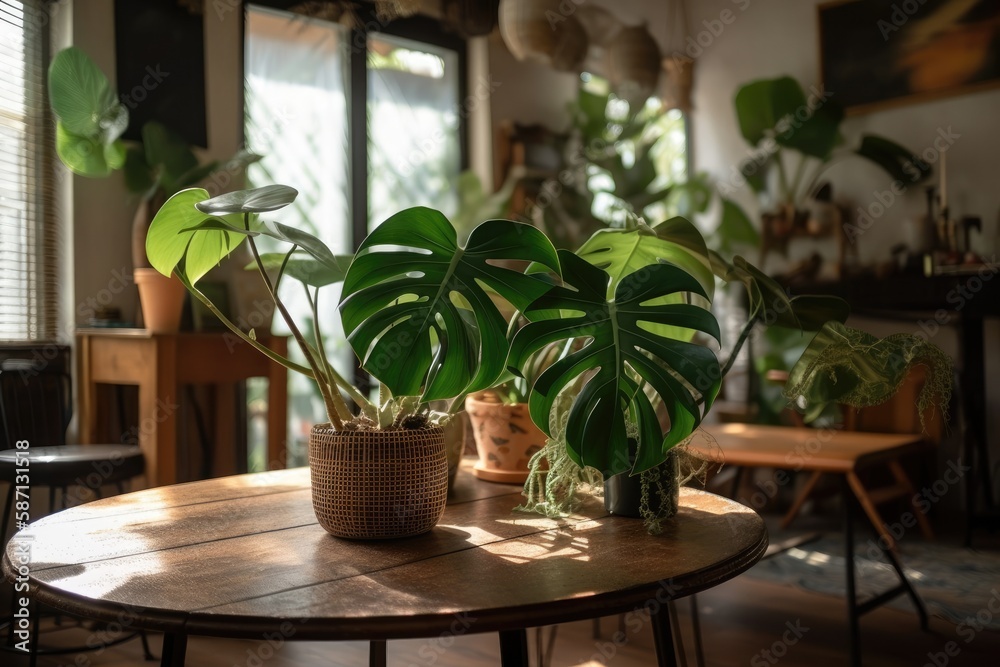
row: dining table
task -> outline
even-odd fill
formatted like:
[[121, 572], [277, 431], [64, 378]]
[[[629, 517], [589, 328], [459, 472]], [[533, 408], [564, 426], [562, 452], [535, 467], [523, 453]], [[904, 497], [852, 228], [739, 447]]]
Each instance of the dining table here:
[[458, 475], [443, 517], [430, 532], [412, 538], [358, 542], [334, 537], [320, 528], [313, 512], [308, 467], [253, 473], [142, 490], [81, 505], [38, 519], [16, 534], [4, 549], [3, 570], [7, 579], [25, 581], [32, 603], [120, 626], [121, 630], [165, 632], [161, 666], [184, 665], [188, 636], [323, 641], [364, 640], [371, 642], [369, 665], [386, 665], [386, 643], [398, 639], [496, 632], [502, 667], [528, 665], [527, 629], [617, 614], [633, 614], [653, 629], [658, 666], [677, 665], [667, 603], [728, 581], [757, 563], [769, 543], [764, 523], [751, 508], [705, 491], [681, 488], [678, 514], [664, 522], [661, 534], [650, 535], [642, 520], [608, 514], [599, 500], [589, 499], [571, 514], [553, 517], [517, 510], [524, 500], [521, 487], [476, 480], [467, 459]]

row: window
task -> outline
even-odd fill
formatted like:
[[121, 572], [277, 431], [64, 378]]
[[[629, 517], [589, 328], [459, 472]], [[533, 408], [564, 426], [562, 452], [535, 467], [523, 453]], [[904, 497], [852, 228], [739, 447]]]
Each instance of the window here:
[[[248, 5], [245, 16], [245, 126], [247, 147], [265, 157], [247, 171], [250, 187], [282, 182], [300, 191], [293, 210], [281, 211], [280, 220], [307, 230], [323, 239], [335, 253], [351, 253], [372, 227], [401, 209], [416, 205], [436, 207], [450, 216], [458, 206], [454, 185], [465, 161], [461, 108], [464, 73], [464, 42], [444, 34], [430, 20], [410, 19], [395, 21], [369, 34], [340, 24], [324, 4], [315, 17], [254, 5]], [[288, 454], [289, 466], [303, 461], [309, 427], [326, 414], [313, 383], [292, 374], [289, 385], [291, 429]], [[336, 309], [340, 298], [339, 284], [320, 291], [320, 312], [328, 353], [343, 375], [353, 374], [353, 356], [343, 334]], [[310, 313], [302, 288], [290, 281], [282, 285], [282, 298], [293, 313]], [[276, 318], [273, 329], [281, 333], [285, 324]]]
[[54, 147], [49, 126], [45, 85], [48, 22], [40, 0], [0, 0], [0, 341], [51, 341], [58, 338], [59, 302], [59, 233], [53, 213], [51, 184], [46, 176], [51, 172]]

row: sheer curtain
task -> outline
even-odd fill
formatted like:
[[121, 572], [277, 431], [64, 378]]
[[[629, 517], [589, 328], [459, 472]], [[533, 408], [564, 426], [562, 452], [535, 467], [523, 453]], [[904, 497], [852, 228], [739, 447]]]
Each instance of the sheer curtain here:
[[[250, 188], [280, 182], [300, 191], [294, 205], [273, 214], [275, 220], [307, 230], [324, 240], [335, 254], [351, 253], [349, 185], [349, 138], [347, 76], [349, 39], [346, 29], [335, 23], [249, 5], [247, 12], [245, 55], [246, 119], [246, 138], [249, 149], [265, 157], [247, 171]], [[312, 424], [326, 420], [319, 394], [311, 381], [292, 372], [289, 385], [291, 428], [288, 456], [289, 465], [304, 462], [304, 443]], [[331, 361], [350, 376], [351, 363], [337, 308], [340, 296], [340, 285], [331, 285], [320, 290], [320, 320]], [[281, 295], [299, 326], [308, 320], [310, 311], [302, 286], [292, 280], [281, 286]], [[288, 333], [283, 321], [276, 317], [273, 328], [276, 333]]]
[[418, 205], [436, 208], [451, 216], [457, 208], [457, 193], [454, 187], [461, 168], [459, 133], [459, 115], [464, 112], [459, 99], [458, 54], [451, 50], [385, 34], [374, 34], [368, 42], [369, 196], [369, 229], [401, 209]]

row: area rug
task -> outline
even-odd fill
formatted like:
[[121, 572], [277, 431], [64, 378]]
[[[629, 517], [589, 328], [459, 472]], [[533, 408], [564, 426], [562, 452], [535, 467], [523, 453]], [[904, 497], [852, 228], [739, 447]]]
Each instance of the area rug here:
[[[924, 602], [928, 613], [958, 624], [978, 616], [980, 624], [1000, 631], [1000, 614], [989, 610], [1000, 608], [1000, 553], [974, 550], [915, 540], [901, 545], [901, 561], [909, 579]], [[813, 541], [789, 549], [764, 560], [747, 572], [749, 576], [843, 598], [846, 594], [843, 538], [836, 535], [824, 535]], [[856, 577], [859, 601], [892, 587], [898, 582], [895, 570], [873, 550], [874, 544], [865, 541], [856, 545]], [[913, 603], [904, 594], [888, 604], [898, 609], [914, 611]]]

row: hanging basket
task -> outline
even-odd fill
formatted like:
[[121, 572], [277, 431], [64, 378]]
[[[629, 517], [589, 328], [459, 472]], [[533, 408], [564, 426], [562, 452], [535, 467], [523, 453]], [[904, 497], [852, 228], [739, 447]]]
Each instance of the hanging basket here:
[[321, 526], [333, 536], [355, 539], [393, 539], [426, 533], [437, 523], [444, 512], [448, 485], [448, 468], [443, 429], [436, 426], [413, 429], [359, 431], [334, 431], [330, 424], [320, 424], [312, 428], [309, 440], [309, 460], [314, 511]]
[[608, 78], [619, 96], [632, 102], [643, 103], [656, 89], [659, 81], [661, 68], [661, 54], [658, 44], [644, 25], [622, 28], [607, 45], [605, 50], [606, 66]]
[[498, 22], [502, 39], [511, 53], [517, 59], [537, 62], [560, 71], [578, 71], [587, 54], [588, 42], [586, 31], [577, 17], [563, 8], [559, 0], [503, 0], [500, 5]]

